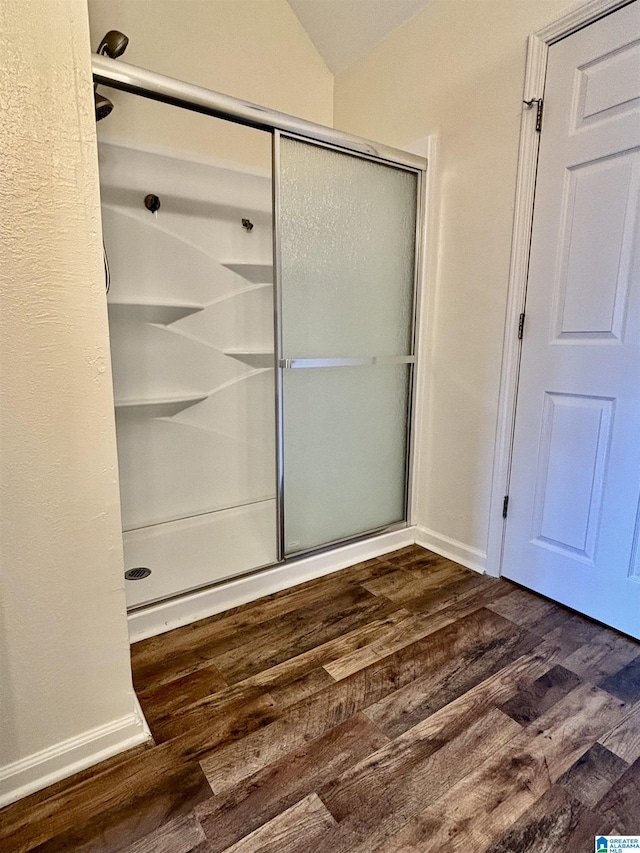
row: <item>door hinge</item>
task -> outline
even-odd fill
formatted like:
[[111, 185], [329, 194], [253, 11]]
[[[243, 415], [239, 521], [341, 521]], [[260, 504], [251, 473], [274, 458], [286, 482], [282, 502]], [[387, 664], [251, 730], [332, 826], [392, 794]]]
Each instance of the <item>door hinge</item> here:
[[509, 497], [507, 494], [505, 497], [504, 495], [503, 506], [502, 517], [506, 519], [507, 517], [508, 511]]
[[519, 316], [518, 331], [518, 338], [520, 341], [523, 337], [524, 326], [525, 320], [525, 314], [522, 312]]
[[541, 133], [542, 125], [543, 103], [543, 98], [534, 98], [528, 101], [522, 101], [530, 110], [536, 104], [536, 131]]

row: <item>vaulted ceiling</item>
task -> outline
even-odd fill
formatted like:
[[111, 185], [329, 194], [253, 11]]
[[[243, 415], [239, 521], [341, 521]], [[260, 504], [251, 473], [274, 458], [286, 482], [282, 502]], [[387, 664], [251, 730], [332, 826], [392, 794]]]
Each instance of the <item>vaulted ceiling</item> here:
[[291, 7], [331, 71], [336, 74], [344, 71], [364, 56], [390, 33], [408, 20], [428, 4], [431, 0], [288, 0]]

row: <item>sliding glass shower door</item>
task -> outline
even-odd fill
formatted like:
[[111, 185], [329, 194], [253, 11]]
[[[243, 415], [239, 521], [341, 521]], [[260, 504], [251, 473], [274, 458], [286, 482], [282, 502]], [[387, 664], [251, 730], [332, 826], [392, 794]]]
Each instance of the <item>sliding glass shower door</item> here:
[[[409, 445], [415, 338], [418, 207], [426, 162], [423, 158], [97, 55], [92, 60], [94, 83], [114, 88], [114, 139], [126, 140], [129, 127], [136, 127], [136, 145], [100, 139], [100, 166], [107, 281], [128, 608], [143, 607], [329, 546], [406, 525], [409, 517]], [[273, 171], [267, 166], [271, 147]]]
[[274, 147], [277, 230], [279, 327], [280, 449], [281, 556], [290, 556], [407, 521], [408, 433], [412, 377], [418, 172], [275, 133]]

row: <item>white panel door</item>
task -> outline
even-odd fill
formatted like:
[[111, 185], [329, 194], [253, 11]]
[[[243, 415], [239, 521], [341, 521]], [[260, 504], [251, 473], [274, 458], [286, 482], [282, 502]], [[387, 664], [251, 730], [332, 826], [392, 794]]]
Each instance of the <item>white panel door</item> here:
[[640, 6], [637, 1], [551, 46], [549, 52], [520, 377], [502, 575], [636, 637], [640, 635]]

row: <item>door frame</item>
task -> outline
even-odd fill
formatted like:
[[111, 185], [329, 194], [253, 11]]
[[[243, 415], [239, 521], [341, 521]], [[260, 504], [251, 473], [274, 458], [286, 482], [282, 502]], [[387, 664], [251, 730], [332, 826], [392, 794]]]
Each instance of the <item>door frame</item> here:
[[589, 0], [529, 36], [524, 86], [510, 262], [500, 381], [494, 459], [493, 463], [486, 565], [486, 573], [497, 578], [501, 573], [506, 520], [503, 516], [504, 501], [509, 491], [522, 341], [518, 337], [519, 317], [525, 310], [540, 136], [536, 129], [537, 111], [534, 107], [544, 96], [548, 52], [551, 45], [607, 15], [629, 4], [635, 0]]

